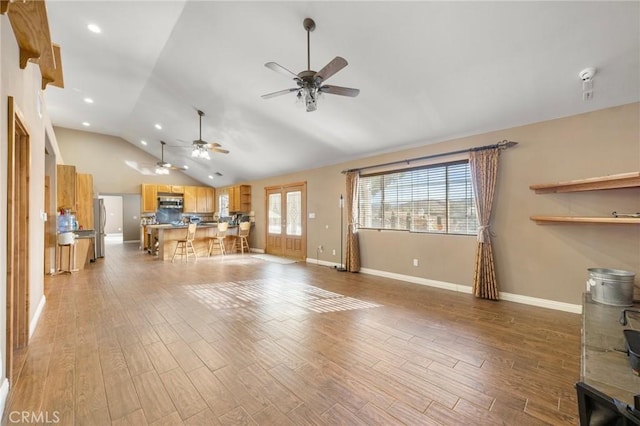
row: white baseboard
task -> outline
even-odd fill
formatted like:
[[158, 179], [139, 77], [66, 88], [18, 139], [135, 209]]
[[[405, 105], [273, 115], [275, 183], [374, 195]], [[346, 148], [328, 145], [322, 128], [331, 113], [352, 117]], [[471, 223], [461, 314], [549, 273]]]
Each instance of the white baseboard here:
[[313, 258], [307, 258], [305, 259], [306, 263], [319, 265], [324, 266], [334, 267], [336, 268], [340, 266], [340, 264], [338, 263], [321, 260]]
[[[412, 276], [382, 271], [366, 268], [362, 268], [360, 272], [366, 274], [374, 275], [413, 283], [464, 293], [472, 294], [472, 287], [463, 285], [433, 280]], [[546, 308], [556, 310], [580, 314], [582, 313], [582, 305], [571, 304], [567, 303], [504, 292], [500, 292], [499, 295], [501, 300]], [[319, 263], [331, 265], [329, 262], [320, 261]], [[315, 259], [307, 260], [310, 263], [315, 263]]]
[[265, 252], [265, 250], [263, 249], [254, 248], [250, 248], [250, 252], [253, 253], [257, 253], [264, 254]]
[[33, 334], [34, 333], [41, 314], [44, 308], [45, 302], [46, 304], [46, 299], [44, 295], [42, 295], [42, 297], [36, 309], [33, 317], [30, 321], [29, 328], [29, 337], [31, 338]]
[[6, 403], [9, 391], [9, 382], [7, 378], [4, 378], [0, 387], [0, 419], [3, 416]]

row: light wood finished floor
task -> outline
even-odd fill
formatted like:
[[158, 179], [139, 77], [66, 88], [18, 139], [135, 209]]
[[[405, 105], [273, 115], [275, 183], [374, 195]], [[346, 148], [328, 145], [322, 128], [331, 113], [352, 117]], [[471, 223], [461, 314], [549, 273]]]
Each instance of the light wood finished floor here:
[[300, 263], [285, 265], [239, 255], [187, 263], [162, 262], [136, 250], [137, 244], [109, 245], [106, 258], [75, 274], [46, 277], [46, 304], [5, 409], [3, 424], [9, 424], [10, 413], [27, 411], [57, 417], [62, 425], [215, 425], [220, 424], [303, 425], [310, 424], [385, 425], [507, 425], [578, 424], [574, 384], [579, 378], [580, 316], [512, 303], [479, 300], [467, 295], [361, 274], [341, 273], [322, 266]]

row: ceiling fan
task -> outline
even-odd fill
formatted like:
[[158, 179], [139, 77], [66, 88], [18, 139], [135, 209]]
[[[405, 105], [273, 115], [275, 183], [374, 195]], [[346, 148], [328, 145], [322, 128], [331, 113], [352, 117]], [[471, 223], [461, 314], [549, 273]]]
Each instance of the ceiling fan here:
[[209, 152], [210, 151], [228, 155], [229, 151], [225, 149], [222, 149], [222, 145], [216, 142], [211, 143], [207, 142], [202, 139], [202, 118], [205, 114], [201, 110], [197, 110], [199, 118], [199, 138], [192, 141], [192, 157], [199, 158], [210, 159]]
[[297, 92], [297, 98], [304, 98], [307, 113], [317, 109], [317, 99], [319, 94], [325, 93], [344, 96], [355, 97], [359, 94], [359, 89], [327, 85], [323, 83], [339, 71], [349, 64], [344, 58], [337, 56], [318, 72], [311, 70], [310, 63], [310, 34], [315, 28], [315, 22], [310, 18], [305, 18], [303, 22], [303, 26], [307, 33], [307, 69], [296, 74], [274, 62], [269, 62], [265, 64], [266, 67], [293, 79], [299, 87], [283, 90], [263, 95], [262, 98], [266, 99], [293, 92]]
[[160, 141], [161, 145], [161, 161], [157, 162], [155, 172], [157, 174], [169, 174], [169, 170], [179, 170], [183, 171], [187, 169], [175, 166], [170, 163], [164, 161], [164, 147], [167, 143], [163, 141]]

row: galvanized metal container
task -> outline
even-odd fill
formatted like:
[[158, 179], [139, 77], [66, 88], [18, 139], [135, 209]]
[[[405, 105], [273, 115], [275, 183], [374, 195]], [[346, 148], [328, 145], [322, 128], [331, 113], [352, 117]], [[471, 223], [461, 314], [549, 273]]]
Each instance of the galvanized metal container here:
[[604, 304], [616, 306], [633, 306], [634, 281], [635, 275], [633, 272], [623, 270], [602, 268], [589, 268], [589, 280], [586, 282], [589, 284], [592, 300]]

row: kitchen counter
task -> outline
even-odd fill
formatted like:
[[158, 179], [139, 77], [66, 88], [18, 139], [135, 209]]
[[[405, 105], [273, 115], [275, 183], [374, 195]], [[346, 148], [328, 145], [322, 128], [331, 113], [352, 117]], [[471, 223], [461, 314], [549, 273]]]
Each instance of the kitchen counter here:
[[[626, 353], [617, 351], [625, 349], [624, 329], [635, 329], [640, 330], [640, 314], [632, 313], [627, 313], [628, 325], [623, 327], [619, 322], [619, 317], [624, 307], [607, 305], [592, 301], [591, 294], [587, 292], [583, 296], [583, 324], [581, 380], [610, 396], [633, 406], [635, 394], [640, 394], [640, 378], [632, 372]], [[640, 303], [628, 308], [640, 309]]]
[[[154, 246], [157, 241], [157, 252], [159, 260], [171, 260], [178, 240], [185, 238], [188, 225], [158, 224], [152, 225], [144, 225], [145, 232], [148, 236], [148, 246]], [[217, 227], [217, 223], [201, 223], [197, 226], [193, 245], [199, 257], [208, 256], [208, 251], [210, 238], [216, 235]], [[237, 233], [237, 226], [230, 225], [226, 234], [230, 236]], [[155, 252], [152, 248], [149, 252]]]

